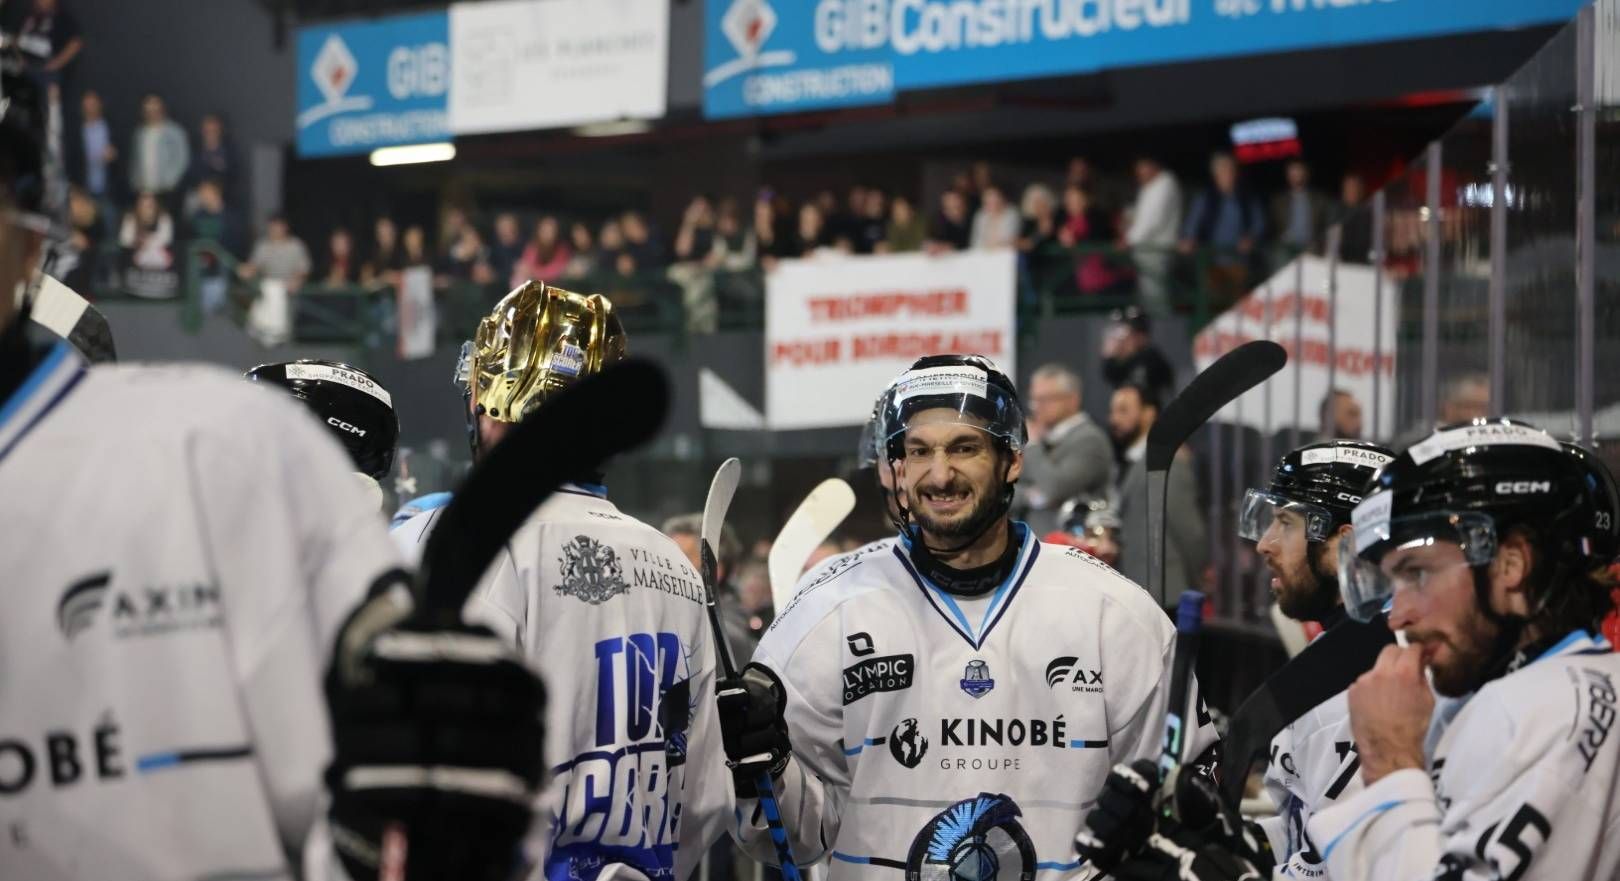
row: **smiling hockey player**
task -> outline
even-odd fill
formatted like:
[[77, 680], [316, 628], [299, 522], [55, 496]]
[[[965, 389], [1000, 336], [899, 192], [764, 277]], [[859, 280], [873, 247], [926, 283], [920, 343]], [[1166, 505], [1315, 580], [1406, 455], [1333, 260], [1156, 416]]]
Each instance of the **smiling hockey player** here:
[[1076, 549], [1043, 545], [1006, 515], [1022, 464], [1023, 416], [1013, 385], [988, 360], [977, 356], [935, 356], [919, 360], [886, 393], [883, 416], [884, 466], [897, 478], [904, 532], [889, 552], [864, 555], [833, 572], [812, 573], [764, 638], [752, 664], [721, 693], [721, 719], [741, 804], [735, 834], [761, 860], [773, 855], [750, 781], [764, 765], [776, 776], [782, 811], [799, 861], [830, 858], [832, 879], [959, 879], [975, 881], [1073, 872], [1081, 866], [1072, 840], [1113, 763], [1157, 754], [1163, 729], [1173, 632], [1169, 622], [1143, 590]]
[[1317, 814], [1308, 825], [1335, 881], [1612, 879], [1620, 875], [1620, 845], [1616, 844], [1620, 747], [1613, 736], [1620, 662], [1598, 630], [1611, 605], [1608, 566], [1620, 550], [1620, 504], [1612, 475], [1588, 452], [1519, 422], [1478, 420], [1439, 431], [1413, 446], [1380, 471], [1373, 491], [1354, 510], [1354, 544], [1341, 549], [1341, 577], [1348, 612], [1364, 619], [1389, 604], [1389, 627], [1406, 632], [1409, 648], [1390, 647], [1348, 692], [1351, 727], [1361, 753], [1364, 790]]

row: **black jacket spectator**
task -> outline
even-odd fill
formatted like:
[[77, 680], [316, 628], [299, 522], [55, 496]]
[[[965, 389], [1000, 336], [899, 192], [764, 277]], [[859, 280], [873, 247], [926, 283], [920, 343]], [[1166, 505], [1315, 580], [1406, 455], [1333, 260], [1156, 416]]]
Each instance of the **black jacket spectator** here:
[[511, 212], [501, 212], [494, 220], [493, 238], [489, 245], [488, 261], [494, 278], [504, 284], [512, 275], [525, 247], [525, 242], [521, 232], [517, 216]]
[[59, 0], [33, 0], [31, 9], [21, 20], [14, 32], [17, 36], [17, 46], [26, 61], [29, 73], [42, 85], [60, 85], [63, 70], [82, 51], [83, 43], [79, 23], [72, 13], [62, 8]]

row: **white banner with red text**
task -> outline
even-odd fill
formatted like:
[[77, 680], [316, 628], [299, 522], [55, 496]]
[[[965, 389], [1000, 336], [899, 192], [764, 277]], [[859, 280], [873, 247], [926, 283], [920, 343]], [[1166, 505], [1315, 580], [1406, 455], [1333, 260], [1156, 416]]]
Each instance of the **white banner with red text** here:
[[992, 359], [1008, 376], [1015, 376], [1016, 263], [1013, 250], [931, 256], [922, 254], [817, 258], [784, 261], [767, 277], [766, 346], [766, 427], [775, 430], [864, 425], [879, 394], [920, 356], [945, 353], [982, 354]]
[[1269, 339], [1287, 348], [1290, 362], [1280, 373], [1220, 411], [1214, 419], [1272, 433], [1297, 425], [1303, 433], [1319, 432], [1321, 406], [1331, 387], [1348, 393], [1361, 407], [1364, 440], [1374, 424], [1374, 407], [1379, 412], [1377, 423], [1387, 430], [1394, 426], [1397, 301], [1393, 284], [1385, 281], [1380, 310], [1372, 266], [1339, 264], [1336, 270], [1337, 298], [1330, 296], [1329, 261], [1306, 255], [1278, 272], [1205, 328], [1195, 338], [1195, 365], [1201, 371], [1226, 352], [1253, 339]]

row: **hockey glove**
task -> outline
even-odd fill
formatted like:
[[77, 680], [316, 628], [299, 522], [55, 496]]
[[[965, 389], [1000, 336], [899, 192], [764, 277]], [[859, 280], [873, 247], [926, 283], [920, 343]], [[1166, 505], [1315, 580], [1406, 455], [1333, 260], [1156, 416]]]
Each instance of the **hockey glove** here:
[[1116, 765], [1107, 778], [1095, 804], [1085, 817], [1085, 824], [1076, 837], [1076, 846], [1079, 854], [1091, 865], [1103, 871], [1110, 871], [1126, 857], [1140, 849], [1154, 829], [1153, 796], [1158, 787], [1159, 771], [1153, 761], [1140, 759], [1133, 763]]
[[780, 679], [766, 666], [751, 662], [735, 677], [718, 679], [716, 686], [718, 712], [727, 763], [732, 771], [737, 798], [757, 798], [755, 781], [762, 770], [768, 770], [773, 778], [780, 777], [791, 755], [791, 748], [785, 716], [786, 695]]
[[1270, 878], [1269, 868], [1264, 870], [1221, 846], [1183, 829], [1172, 820], [1166, 820], [1164, 829], [1149, 836], [1145, 845], [1139, 853], [1121, 863], [1112, 870], [1111, 877], [1124, 881], [1265, 881]]
[[325, 685], [335, 743], [334, 759], [325, 776], [331, 802], [329, 818], [335, 852], [352, 881], [422, 881], [445, 878], [503, 881], [522, 869], [521, 844], [531, 823], [531, 804], [542, 780], [544, 691], [538, 679], [507, 646], [489, 630], [455, 621], [426, 621], [413, 616], [405, 578], [402, 572], [379, 585], [344, 625]]

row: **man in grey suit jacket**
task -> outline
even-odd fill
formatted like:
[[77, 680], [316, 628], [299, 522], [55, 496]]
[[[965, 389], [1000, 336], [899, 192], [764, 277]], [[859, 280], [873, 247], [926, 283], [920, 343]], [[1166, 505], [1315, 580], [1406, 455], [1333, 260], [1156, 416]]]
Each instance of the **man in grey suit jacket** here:
[[1057, 511], [1069, 500], [1105, 498], [1113, 483], [1113, 450], [1106, 434], [1081, 408], [1082, 383], [1076, 372], [1053, 362], [1037, 369], [1032, 375], [1028, 397], [1030, 404], [1030, 441], [1025, 449], [1023, 474], [1018, 484], [1014, 505], [1015, 516], [1025, 520], [1038, 537], [1062, 527]]
[[[1109, 417], [1111, 433], [1124, 452], [1116, 506], [1122, 521], [1120, 571], [1135, 582], [1147, 587], [1149, 541], [1147, 518], [1146, 439], [1160, 408], [1154, 393], [1134, 384], [1121, 385], [1113, 394]], [[1183, 447], [1168, 475], [1166, 578], [1167, 595], [1174, 597], [1201, 581], [1208, 553], [1205, 521], [1197, 500], [1196, 482], [1191, 454]]]

